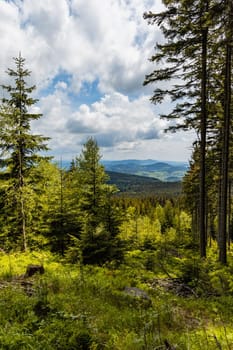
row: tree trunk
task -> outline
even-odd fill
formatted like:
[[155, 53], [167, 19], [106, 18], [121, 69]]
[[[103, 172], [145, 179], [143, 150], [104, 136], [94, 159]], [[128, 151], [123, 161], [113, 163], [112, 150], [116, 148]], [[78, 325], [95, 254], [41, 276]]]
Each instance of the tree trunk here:
[[230, 250], [231, 240], [231, 179], [229, 179], [228, 184], [228, 221], [227, 228], [228, 244], [228, 250]]
[[206, 257], [206, 135], [207, 113], [207, 109], [206, 107], [207, 101], [207, 43], [208, 29], [203, 27], [202, 32], [202, 69], [201, 92], [201, 127], [200, 125], [201, 130], [200, 151], [200, 219], [199, 223], [200, 227], [200, 257]]
[[21, 212], [22, 228], [23, 244], [23, 250], [26, 251], [27, 251], [27, 244], [26, 227], [26, 220], [25, 216], [24, 199], [22, 193], [21, 194]]
[[23, 154], [21, 145], [20, 144], [19, 151], [19, 186], [20, 204], [20, 226], [23, 242], [23, 250], [26, 251], [27, 249], [27, 244], [26, 225], [25, 207], [24, 198], [24, 186], [25, 186], [24, 182], [22, 160], [22, 154]]
[[225, 71], [224, 98], [224, 111], [223, 134], [222, 162], [221, 175], [221, 191], [220, 202], [219, 233], [219, 261], [223, 264], [227, 264], [227, 213], [228, 191], [228, 181], [229, 159], [229, 143], [230, 129], [231, 97], [231, 82], [232, 50], [231, 45], [232, 20], [231, 15], [233, 8], [233, 6], [230, 0], [226, 0], [226, 7], [228, 14], [228, 23], [226, 29], [226, 48]]

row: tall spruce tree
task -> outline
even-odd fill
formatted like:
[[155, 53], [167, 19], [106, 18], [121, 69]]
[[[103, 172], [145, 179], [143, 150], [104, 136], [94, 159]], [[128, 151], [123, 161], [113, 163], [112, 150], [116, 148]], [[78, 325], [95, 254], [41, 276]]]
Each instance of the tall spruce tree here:
[[[164, 12], [156, 14], [150, 13], [143, 15], [149, 22], [157, 24], [161, 29], [166, 40], [165, 44], [156, 44], [156, 54], [150, 59], [158, 64], [163, 63], [163, 68], [159, 67], [146, 77], [144, 84], [153, 83], [158, 83], [161, 81], [171, 81], [170, 86], [163, 89], [156, 88], [151, 99], [153, 103], [161, 103], [166, 96], [170, 96], [171, 100], [177, 102], [175, 108], [167, 115], [161, 115], [161, 117], [177, 121], [169, 129], [176, 130], [181, 128], [185, 130], [194, 128], [200, 136], [200, 178], [199, 193], [200, 191], [199, 212], [200, 252], [201, 257], [206, 257], [206, 193], [205, 189], [206, 175], [206, 166], [205, 162], [206, 146], [207, 113], [208, 108], [207, 91], [207, 85], [208, 81], [207, 77], [208, 41], [208, 26], [210, 25], [209, 6], [209, 1], [197, 0], [193, 1], [187, 0], [182, 1], [170, 0], [162, 2], [168, 8]], [[176, 83], [177, 78], [181, 83]]]
[[35, 86], [28, 86], [26, 80], [30, 75], [31, 72], [25, 68], [25, 59], [20, 55], [14, 59], [16, 69], [8, 68], [7, 73], [9, 77], [14, 79], [14, 83], [7, 85], [1, 85], [6, 95], [2, 100], [0, 119], [1, 128], [0, 141], [0, 163], [2, 168], [1, 177], [7, 181], [7, 185], [5, 195], [7, 199], [5, 202], [5, 211], [8, 207], [11, 222], [9, 235], [12, 235], [12, 240], [20, 242], [23, 249], [27, 250], [27, 208], [26, 203], [28, 199], [27, 197], [29, 193], [27, 180], [29, 175], [30, 169], [37, 164], [43, 157], [38, 152], [47, 150], [46, 141], [49, 139], [40, 135], [36, 135], [31, 132], [31, 121], [39, 119], [42, 115], [30, 112], [31, 107], [38, 101], [30, 96], [36, 88]]
[[[210, 0], [206, 1], [200, 0], [191, 1], [166, 0], [162, 1], [166, 7], [165, 11], [157, 14], [149, 13], [145, 15], [149, 22], [157, 24], [161, 29], [166, 39], [165, 43], [156, 45], [157, 53], [150, 59], [159, 64], [164, 64], [146, 77], [145, 84], [163, 81], [170, 81], [170, 86], [163, 89], [156, 88], [151, 99], [155, 104], [161, 102], [165, 96], [170, 96], [171, 100], [178, 102], [170, 114], [161, 116], [170, 120], [175, 119], [179, 123], [171, 126], [171, 130], [194, 128], [199, 136], [197, 147], [199, 158], [193, 160], [199, 163], [200, 174], [199, 195], [199, 215], [200, 253], [203, 258], [206, 254], [207, 230], [208, 220], [213, 228], [213, 215], [218, 213], [218, 229], [219, 259], [224, 265], [226, 261], [227, 221], [228, 206], [230, 202], [229, 181], [229, 169], [231, 125], [232, 63], [232, 27], [233, 6], [231, 0]], [[174, 78], [181, 80], [181, 84], [172, 83]]]
[[110, 198], [116, 190], [115, 186], [107, 184], [108, 177], [103, 166], [100, 162], [101, 157], [97, 143], [93, 138], [89, 138], [84, 146], [80, 156], [76, 160], [76, 172], [77, 186], [77, 190], [74, 194], [77, 196], [78, 204], [78, 209], [82, 228], [80, 237], [83, 262], [88, 263], [101, 264], [113, 260], [120, 260], [122, 256], [121, 242], [118, 236], [121, 219], [120, 213]]
[[231, 119], [231, 112], [232, 114], [231, 105], [232, 83], [232, 52], [233, 38], [232, 40], [233, 32], [233, 5], [231, 0], [224, 0], [225, 9], [224, 7], [225, 23], [225, 63], [224, 86], [224, 115], [223, 126], [222, 155], [221, 179], [220, 196], [219, 224], [219, 259], [221, 263], [226, 264], [227, 262], [227, 255], [226, 251], [227, 241], [227, 211], [228, 197], [229, 175], [229, 149], [230, 141]]

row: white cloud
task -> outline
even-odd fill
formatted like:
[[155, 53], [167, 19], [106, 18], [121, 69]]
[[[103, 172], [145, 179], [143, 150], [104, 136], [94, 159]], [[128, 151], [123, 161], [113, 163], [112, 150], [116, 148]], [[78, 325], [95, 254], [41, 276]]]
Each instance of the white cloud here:
[[[143, 18], [143, 13], [150, 10], [155, 11], [163, 10], [160, 0], [42, 0], [0, 0], [0, 46], [0, 83], [8, 82], [8, 76], [2, 73], [14, 64], [11, 58], [21, 51], [26, 60], [27, 67], [32, 71], [31, 82], [37, 84], [40, 101], [38, 107], [45, 117], [33, 124], [33, 130], [52, 137], [50, 144], [53, 153], [77, 154], [82, 143], [87, 135], [94, 135], [105, 153], [120, 158], [133, 151], [137, 159], [137, 151], [146, 158], [151, 151], [152, 144], [166, 144], [167, 138], [163, 136], [163, 130], [166, 125], [164, 121], [159, 120], [158, 116], [161, 106], [154, 108], [148, 100], [153, 87], [141, 87], [146, 73], [152, 72], [153, 67], [148, 58], [153, 54], [154, 46], [161, 36], [156, 26], [149, 26]], [[80, 100], [85, 86], [95, 81], [99, 90], [90, 102]], [[67, 75], [69, 79], [60, 78], [61, 73]], [[172, 154], [171, 149], [167, 149], [167, 155]], [[168, 108], [168, 104], [164, 103], [163, 108]]]
[[[34, 130], [47, 136], [51, 137], [50, 146], [56, 156], [63, 156], [70, 159], [79, 153], [83, 144], [92, 135], [98, 142], [104, 156], [112, 159], [129, 157], [144, 157], [156, 157], [156, 159], [169, 159], [169, 153], [171, 159], [178, 160], [184, 160], [190, 151], [189, 147], [190, 143], [190, 133], [187, 138], [182, 132], [177, 135], [179, 136], [165, 135], [163, 131], [168, 125], [167, 121], [162, 120], [156, 115], [154, 106], [148, 103], [148, 96], [143, 96], [131, 101], [127, 96], [119, 93], [106, 94], [101, 100], [90, 105], [82, 104], [77, 110], [73, 110], [67, 95], [64, 91], [57, 90], [53, 95], [49, 95], [41, 99], [40, 104], [40, 110], [45, 116], [38, 122], [33, 122]], [[186, 149], [182, 152], [181, 150], [184, 145]]]
[[[73, 87], [79, 89], [82, 81], [92, 81], [101, 76], [100, 87], [103, 92], [122, 91], [126, 92], [140, 89], [142, 82], [150, 64], [147, 60], [154, 47], [155, 28], [148, 26], [142, 16], [144, 11], [151, 9], [146, 7], [147, 1], [134, 1], [101, 0], [101, 6], [98, 0], [61, 0], [57, 1], [51, 0], [24, 0], [17, 5], [13, 2], [2, 1], [0, 5], [1, 19], [3, 18], [1, 44], [5, 35], [7, 39], [3, 44], [4, 49], [7, 48], [11, 55], [17, 55], [20, 50], [27, 58], [38, 86], [41, 87], [61, 69], [71, 73], [73, 78]], [[0, 54], [6, 56], [9, 60], [9, 54]], [[11, 50], [12, 42], [15, 44]]]
[[99, 141], [100, 146], [114, 146], [124, 141], [132, 142], [138, 139], [144, 139], [161, 138], [161, 129], [167, 124], [154, 115], [153, 107], [147, 103], [149, 102], [143, 97], [130, 101], [127, 96], [115, 92], [104, 96], [100, 101], [93, 104], [89, 108], [86, 106], [81, 106], [81, 109], [70, 118], [66, 125], [68, 129], [71, 133], [84, 134], [93, 134]]

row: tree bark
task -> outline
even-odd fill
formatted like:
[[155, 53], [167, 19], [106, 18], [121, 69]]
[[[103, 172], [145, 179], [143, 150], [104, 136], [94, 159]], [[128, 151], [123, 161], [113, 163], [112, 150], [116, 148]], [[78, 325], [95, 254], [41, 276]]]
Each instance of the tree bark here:
[[207, 107], [206, 109], [207, 101], [207, 46], [208, 28], [202, 28], [202, 69], [201, 92], [201, 122], [200, 131], [201, 135], [200, 146], [200, 219], [199, 223], [200, 231], [200, 257], [206, 257], [206, 211], [207, 213], [206, 206], [206, 136], [207, 114]]
[[226, 6], [228, 17], [228, 23], [226, 29], [226, 47], [225, 70], [224, 99], [224, 111], [223, 134], [223, 143], [221, 177], [221, 189], [219, 219], [219, 261], [223, 264], [227, 264], [227, 212], [228, 192], [229, 150], [230, 123], [231, 105], [231, 79], [232, 57], [231, 37], [232, 33], [232, 14], [233, 6], [230, 0], [226, 0]]

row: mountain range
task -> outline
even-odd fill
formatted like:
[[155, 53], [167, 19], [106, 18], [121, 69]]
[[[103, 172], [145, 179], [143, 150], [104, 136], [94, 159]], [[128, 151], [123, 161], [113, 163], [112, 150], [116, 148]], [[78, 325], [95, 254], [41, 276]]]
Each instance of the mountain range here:
[[107, 172], [115, 172], [125, 174], [137, 175], [140, 176], [153, 178], [157, 179], [161, 181], [170, 182], [180, 182], [188, 169], [188, 163], [183, 162], [167, 161], [159, 161], [150, 159], [144, 160], [129, 159], [127, 160], [102, 160], [101, 162], [104, 166]]
[[182, 189], [181, 182], [167, 182], [161, 181], [155, 178], [144, 176], [121, 173], [109, 171], [106, 171], [109, 177], [108, 183], [116, 185], [116, 186], [120, 192], [118, 193], [126, 193], [129, 195], [141, 195], [139, 194], [148, 195], [154, 195], [175, 196], [180, 194]]

